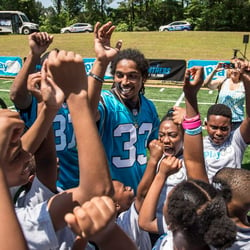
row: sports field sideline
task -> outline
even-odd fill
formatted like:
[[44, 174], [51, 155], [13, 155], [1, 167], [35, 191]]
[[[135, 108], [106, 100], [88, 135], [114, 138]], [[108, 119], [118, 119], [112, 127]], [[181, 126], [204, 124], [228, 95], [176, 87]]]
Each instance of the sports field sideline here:
[[[154, 102], [157, 107], [160, 117], [162, 117], [168, 108], [172, 107], [173, 105], [178, 106], [183, 106], [184, 104], [182, 89], [182, 86], [179, 84], [174, 85], [172, 82], [170, 86], [168, 83], [160, 83], [156, 84], [146, 84], [145, 95]], [[13, 105], [9, 98], [9, 90], [13, 81], [12, 77], [7, 79], [0, 79], [0, 91], [1, 95], [0, 96], [6, 103], [8, 107], [12, 107]], [[201, 90], [200, 93], [201, 95], [199, 105], [211, 105], [216, 98], [216, 91], [211, 91], [207, 90]], [[112, 84], [108, 83], [103, 86], [104, 89], [109, 89]]]

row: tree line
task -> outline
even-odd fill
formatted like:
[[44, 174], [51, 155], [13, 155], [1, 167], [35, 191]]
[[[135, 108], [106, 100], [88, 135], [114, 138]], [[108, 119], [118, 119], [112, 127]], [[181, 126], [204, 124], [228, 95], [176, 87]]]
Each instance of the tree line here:
[[40, 31], [46, 31], [50, 33], [59, 33], [61, 28], [77, 22], [85, 22], [93, 25], [98, 21], [102, 22], [111, 21], [117, 26], [117, 31], [154, 31], [158, 30], [160, 25], [165, 25], [173, 21], [180, 20], [185, 20], [190, 22], [194, 30], [215, 31], [250, 31], [250, 0], [164, 0], [130, 0], [118, 1], [118, 8], [109, 7], [113, 0], [52, 0], [52, 7], [44, 8], [40, 2], [35, 0], [0, 0], [0, 10], [17, 10], [22, 11], [28, 16], [31, 21], [40, 24]]

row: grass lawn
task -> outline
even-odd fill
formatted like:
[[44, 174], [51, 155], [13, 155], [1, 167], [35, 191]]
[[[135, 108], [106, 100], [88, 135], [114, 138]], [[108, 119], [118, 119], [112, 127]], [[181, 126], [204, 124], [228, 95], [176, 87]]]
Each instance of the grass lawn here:
[[[159, 87], [152, 87], [146, 86], [145, 96], [152, 100], [155, 104], [160, 118], [162, 118], [168, 109], [172, 107], [181, 96], [182, 94], [182, 88], [180, 87], [165, 85]], [[216, 98], [217, 91], [210, 91], [206, 89], [201, 89], [198, 96], [199, 103], [199, 107], [202, 119], [204, 119], [206, 115], [207, 107], [212, 104], [213, 104]], [[13, 107], [13, 103], [9, 100], [9, 89], [13, 79], [0, 79], [0, 97], [4, 100], [8, 107]], [[243, 167], [250, 169], [250, 148], [249, 146], [245, 153], [243, 161]], [[103, 89], [108, 89], [112, 86], [108, 85], [104, 85]], [[181, 103], [180, 101], [180, 106], [184, 107], [183, 99]], [[203, 130], [204, 136], [207, 132]]]
[[[188, 60], [192, 59], [215, 60], [229, 60], [233, 55], [233, 49], [240, 49], [243, 53], [246, 46], [242, 43], [242, 39], [245, 32], [213, 32], [199, 31], [177, 32], [160, 32], [156, 31], [152, 32], [114, 32], [112, 39], [112, 45], [114, 46], [119, 39], [123, 41], [122, 49], [130, 47], [140, 49], [148, 59], [179, 59]], [[55, 48], [63, 50], [70, 50], [81, 54], [84, 58], [95, 57], [93, 46], [93, 33], [69, 33], [67, 34], [54, 34], [53, 43], [50, 45], [49, 50]], [[22, 58], [26, 56], [29, 52], [28, 43], [28, 36], [24, 35], [0, 35], [0, 56], [18, 56]], [[250, 52], [246, 51], [247, 58], [250, 58]]]

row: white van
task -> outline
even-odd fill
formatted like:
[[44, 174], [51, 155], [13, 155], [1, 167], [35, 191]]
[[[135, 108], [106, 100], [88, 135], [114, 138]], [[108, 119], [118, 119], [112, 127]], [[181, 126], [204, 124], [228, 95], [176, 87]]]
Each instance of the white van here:
[[39, 31], [39, 25], [34, 23], [31, 23], [28, 18], [25, 14], [19, 11], [0, 11], [0, 34], [3, 33], [8, 34], [6, 33], [25, 34], [29, 34], [33, 32]]

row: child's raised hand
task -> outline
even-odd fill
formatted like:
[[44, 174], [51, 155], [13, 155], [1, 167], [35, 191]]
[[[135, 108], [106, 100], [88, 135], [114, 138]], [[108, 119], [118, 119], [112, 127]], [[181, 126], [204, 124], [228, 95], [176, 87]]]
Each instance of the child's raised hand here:
[[37, 100], [38, 104], [39, 103], [42, 101], [42, 97], [40, 92], [41, 84], [41, 72], [37, 72], [35, 73], [29, 74], [27, 81], [27, 88]]
[[87, 78], [83, 61], [82, 57], [78, 54], [71, 51], [64, 51], [62, 50], [58, 52], [54, 50], [51, 51], [47, 60], [48, 77], [52, 79], [63, 91], [66, 99], [67, 99], [70, 94], [79, 94], [83, 90], [87, 91]]
[[174, 123], [179, 124], [181, 124], [183, 120], [186, 113], [186, 109], [178, 106], [174, 106], [173, 109], [174, 109], [173, 114], [173, 119]]
[[53, 78], [49, 77], [48, 73], [47, 64], [47, 60], [46, 60], [43, 65], [41, 72], [41, 89], [40, 87], [42, 99], [46, 106], [52, 109], [58, 110], [61, 106], [63, 102], [65, 99], [64, 93], [61, 89], [61, 88], [57, 86], [58, 85], [54, 82]]
[[203, 67], [199, 66], [195, 66], [191, 68], [186, 70], [185, 76], [184, 79], [184, 85], [183, 89], [186, 95], [188, 93], [191, 94], [197, 94], [203, 83], [204, 78], [203, 80], [204, 71]]
[[1, 133], [0, 142], [0, 165], [5, 164], [10, 161], [6, 158], [7, 156], [7, 152], [10, 145], [11, 144], [15, 144], [19, 141], [24, 129], [24, 122], [21, 120], [18, 112], [12, 111], [7, 109], [3, 109], [1, 110], [0, 111], [0, 135]]
[[160, 140], [157, 140], [156, 139], [152, 140], [149, 144], [150, 158], [150, 159], [154, 159], [157, 163], [160, 160], [163, 154], [163, 143], [160, 142]]
[[41, 70], [41, 72], [34, 73], [29, 75], [28, 80], [27, 87], [30, 92], [35, 96], [38, 102], [38, 103], [43, 102], [48, 108], [58, 110], [61, 106], [65, 98], [64, 95], [63, 91], [57, 86], [51, 77], [49, 77], [47, 67], [47, 59], [43, 62], [43, 66]]
[[41, 56], [40, 55], [46, 51], [49, 46], [53, 41], [53, 36], [48, 34], [47, 32], [36, 32], [29, 35], [29, 45], [31, 50], [33, 54], [37, 55]]
[[238, 60], [237, 65], [240, 71], [241, 75], [241, 77], [244, 83], [250, 84], [250, 62], [246, 60], [244, 61], [239, 61]]
[[96, 23], [94, 30], [94, 46], [97, 59], [99, 59], [103, 61], [110, 62], [116, 55], [120, 50], [122, 45], [122, 41], [120, 40], [117, 42], [115, 48], [111, 47], [111, 43], [110, 42], [112, 34], [115, 29], [115, 26], [110, 21], [105, 24], [101, 26], [99, 22]]
[[174, 156], [168, 155], [170, 156], [167, 156], [162, 160], [160, 164], [159, 173], [163, 174], [165, 176], [169, 176], [175, 173], [177, 173], [182, 166], [182, 160], [179, 159]]
[[108, 234], [113, 228], [115, 224], [116, 212], [114, 201], [110, 197], [104, 196], [99, 197], [94, 197], [89, 201], [85, 202], [82, 206], [78, 206], [74, 208], [73, 213], [69, 213], [65, 215], [65, 220], [68, 225], [72, 230], [76, 234], [88, 240], [93, 240], [91, 241], [97, 242], [102, 241], [106, 234]]

